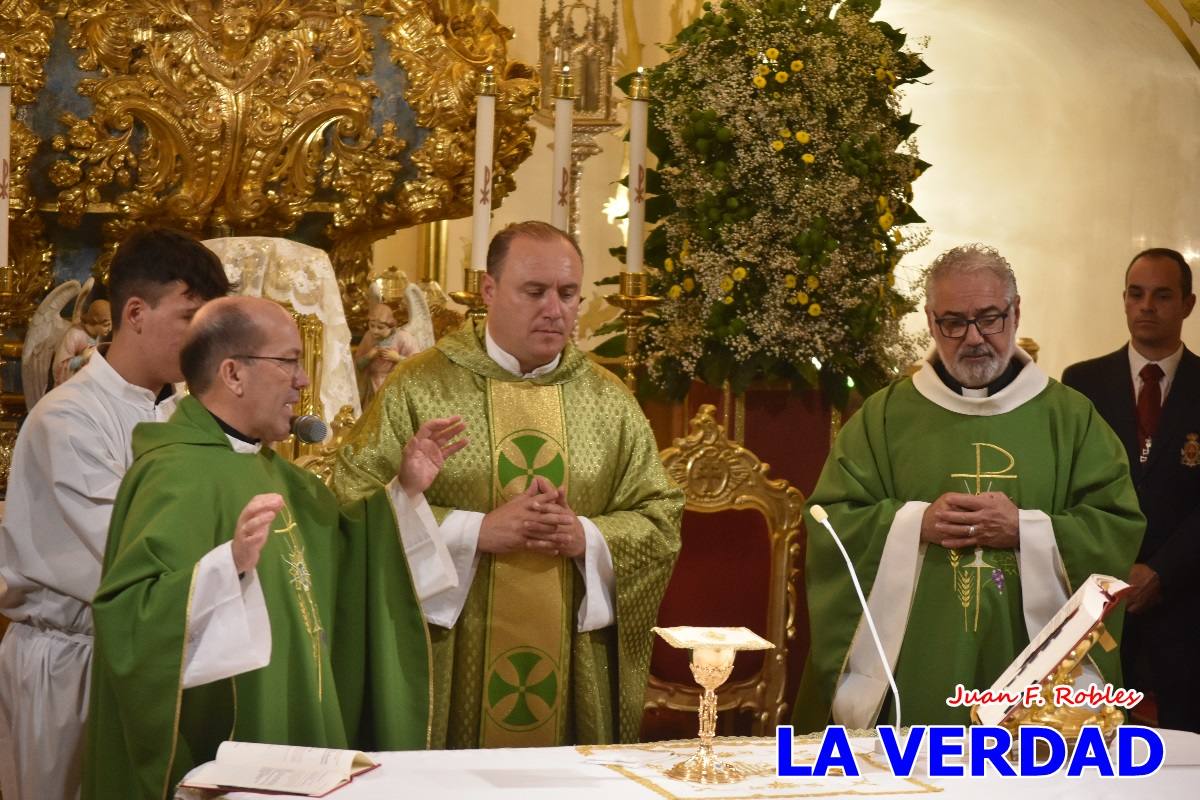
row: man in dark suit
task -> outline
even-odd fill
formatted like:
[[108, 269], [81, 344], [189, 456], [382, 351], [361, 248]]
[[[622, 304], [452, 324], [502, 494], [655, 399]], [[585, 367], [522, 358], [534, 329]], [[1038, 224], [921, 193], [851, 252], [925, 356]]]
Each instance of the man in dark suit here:
[[1139, 555], [1127, 579], [1135, 590], [1128, 604], [1122, 655], [1126, 685], [1156, 693], [1161, 726], [1200, 732], [1200, 695], [1192, 685], [1200, 654], [1200, 359], [1181, 344], [1182, 323], [1195, 306], [1191, 269], [1180, 253], [1166, 248], [1152, 248], [1136, 255], [1127, 270], [1123, 295], [1131, 342], [1114, 353], [1070, 366], [1064, 371], [1062, 382], [1086, 394], [1124, 443], [1147, 528]]

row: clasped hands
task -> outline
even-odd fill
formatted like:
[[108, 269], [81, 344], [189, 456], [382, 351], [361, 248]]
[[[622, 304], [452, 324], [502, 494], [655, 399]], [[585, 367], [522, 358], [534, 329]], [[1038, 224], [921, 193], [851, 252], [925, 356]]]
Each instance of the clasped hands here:
[[[410, 439], [403, 450], [401, 464], [397, 474], [399, 483], [409, 497], [415, 497], [425, 491], [437, 476], [448, 457], [456, 453], [468, 444], [469, 439], [459, 436], [466, 430], [460, 416], [426, 421]], [[243, 509], [238, 518], [232, 543], [232, 553], [235, 567], [240, 575], [255, 568], [270, 531], [271, 524], [284, 505], [283, 497], [275, 492], [255, 495]]]
[[922, 519], [920, 537], [922, 541], [950, 548], [982, 547], [996, 549], [1017, 547], [1019, 543], [1019, 510], [1008, 496], [1000, 492], [974, 494], [950, 492], [939, 496], [926, 510]]
[[567, 502], [565, 493], [540, 476], [535, 476], [526, 490], [484, 516], [479, 535], [477, 548], [483, 552], [498, 554], [529, 550], [551, 556], [579, 557], [585, 553], [585, 536], [582, 524]]

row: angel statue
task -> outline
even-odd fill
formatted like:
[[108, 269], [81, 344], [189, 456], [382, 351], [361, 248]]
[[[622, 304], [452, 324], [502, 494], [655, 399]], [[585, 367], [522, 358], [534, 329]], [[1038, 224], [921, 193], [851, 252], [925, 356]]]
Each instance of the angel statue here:
[[[22, 382], [27, 410], [32, 410], [33, 406], [47, 391], [50, 385], [55, 354], [65, 335], [73, 328], [82, 328], [83, 304], [92, 287], [94, 279], [90, 277], [83, 285], [75, 280], [67, 281], [53, 289], [41, 303], [32, 318], [23, 344], [21, 363]], [[62, 311], [71, 301], [75, 303], [70, 322], [62, 316]]]
[[112, 324], [110, 303], [106, 300], [98, 299], [88, 305], [81, 318], [68, 329], [62, 338], [55, 352], [53, 363], [54, 386], [63, 383], [71, 377], [89, 361], [100, 340], [111, 332]]
[[378, 391], [395, 365], [406, 358], [433, 346], [434, 340], [432, 318], [423, 290], [415, 284], [409, 284], [404, 293], [406, 308], [405, 320], [401, 323], [392, 307], [379, 300], [371, 306], [368, 318], [368, 328], [355, 352], [355, 365], [359, 375], [360, 396], [364, 406]]

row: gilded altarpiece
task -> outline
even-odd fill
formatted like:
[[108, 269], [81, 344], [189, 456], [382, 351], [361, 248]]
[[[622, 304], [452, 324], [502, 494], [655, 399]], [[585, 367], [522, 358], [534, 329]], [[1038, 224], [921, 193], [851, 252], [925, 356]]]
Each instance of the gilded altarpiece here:
[[330, 251], [350, 316], [363, 306], [372, 243], [402, 227], [471, 213], [475, 93], [480, 74], [490, 64], [499, 76], [494, 173], [497, 200], [512, 190], [514, 169], [533, 151], [532, 112], [539, 92], [533, 69], [506, 57], [511, 33], [484, 4], [430, 0], [66, 0], [60, 3], [0, 0], [0, 45], [14, 65], [12, 212], [13, 294], [6, 304], [6, 326], [22, 324], [54, 281], [100, 273], [122, 235], [138, 225], [169, 224], [205, 235], [283, 235]]

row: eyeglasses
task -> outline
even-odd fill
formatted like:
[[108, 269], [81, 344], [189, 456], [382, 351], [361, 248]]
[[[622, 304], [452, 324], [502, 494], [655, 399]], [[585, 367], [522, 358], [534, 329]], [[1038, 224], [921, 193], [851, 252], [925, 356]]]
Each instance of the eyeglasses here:
[[284, 357], [260, 355], [233, 355], [232, 358], [243, 360], [267, 360], [275, 363], [290, 374], [294, 378], [302, 370], [301, 359], [298, 357]]
[[960, 339], [965, 337], [970, 326], [974, 325], [982, 336], [994, 335], [1003, 332], [1005, 328], [1005, 323], [1012, 306], [1010, 302], [1003, 312], [982, 315], [975, 318], [949, 317], [934, 318], [934, 322], [943, 336], [950, 339]]

